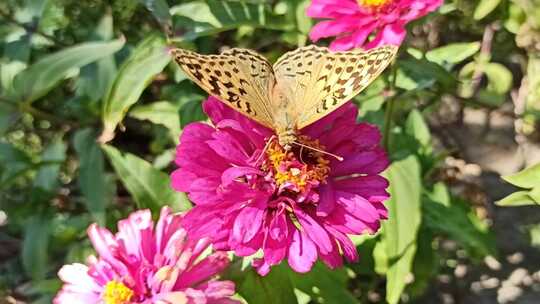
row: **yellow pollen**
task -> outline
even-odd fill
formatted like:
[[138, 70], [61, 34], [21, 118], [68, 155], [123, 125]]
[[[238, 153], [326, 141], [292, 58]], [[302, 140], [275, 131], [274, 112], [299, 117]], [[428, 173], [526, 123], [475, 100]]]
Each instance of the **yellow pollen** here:
[[[269, 145], [267, 152], [268, 160], [264, 165], [264, 169], [269, 170], [273, 173], [274, 179], [278, 186], [288, 183], [295, 185], [302, 192], [310, 181], [316, 181], [324, 183], [330, 170], [328, 165], [329, 161], [325, 159], [321, 153], [304, 148], [296, 153], [304, 153], [305, 157], [309, 154], [309, 163], [307, 163], [301, 157], [296, 155], [293, 151], [285, 151], [276, 140]], [[305, 136], [300, 136], [298, 139], [301, 143], [318, 149], [323, 149], [317, 140], [312, 140]]]
[[133, 297], [134, 293], [132, 290], [122, 283], [115, 280], [107, 282], [103, 293], [102, 298], [105, 304], [129, 304], [132, 297]]
[[358, 0], [358, 2], [360, 5], [374, 8], [378, 8], [383, 6], [390, 2], [392, 0]]

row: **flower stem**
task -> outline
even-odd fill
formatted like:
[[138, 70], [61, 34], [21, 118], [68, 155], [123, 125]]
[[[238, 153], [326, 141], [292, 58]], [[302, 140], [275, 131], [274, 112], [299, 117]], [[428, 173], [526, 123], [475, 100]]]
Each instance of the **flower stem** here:
[[394, 63], [392, 66], [392, 81], [390, 84], [391, 95], [387, 101], [387, 104], [385, 110], [383, 141], [383, 145], [386, 151], [389, 152], [392, 126], [395, 103], [395, 99], [396, 93], [395, 93], [397, 74], [397, 64]]

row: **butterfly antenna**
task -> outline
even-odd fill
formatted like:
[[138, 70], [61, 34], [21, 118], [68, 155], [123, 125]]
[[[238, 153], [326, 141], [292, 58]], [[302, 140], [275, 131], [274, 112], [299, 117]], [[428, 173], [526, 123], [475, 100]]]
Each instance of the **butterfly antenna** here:
[[333, 154], [329, 152], [306, 145], [303, 144], [295, 141], [293, 143], [301, 147], [304, 147], [320, 153], [328, 155], [335, 158], [340, 161], [343, 161], [344, 159], [343, 157]]
[[262, 158], [263, 156], [266, 152], [272, 142], [276, 137], [275, 135], [272, 135], [269, 139], [265, 145], [265, 146], [261, 153], [257, 159], [255, 163], [256, 166]]

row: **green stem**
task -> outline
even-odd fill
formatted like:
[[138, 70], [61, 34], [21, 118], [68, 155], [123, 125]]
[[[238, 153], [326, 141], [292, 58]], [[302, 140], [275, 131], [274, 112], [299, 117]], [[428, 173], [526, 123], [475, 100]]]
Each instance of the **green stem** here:
[[387, 104], [385, 110], [384, 132], [383, 135], [383, 145], [387, 152], [389, 152], [392, 126], [395, 104], [395, 99], [396, 93], [395, 93], [397, 74], [397, 64], [394, 63], [392, 67], [392, 76], [393, 78], [390, 87], [393, 95], [387, 100]]

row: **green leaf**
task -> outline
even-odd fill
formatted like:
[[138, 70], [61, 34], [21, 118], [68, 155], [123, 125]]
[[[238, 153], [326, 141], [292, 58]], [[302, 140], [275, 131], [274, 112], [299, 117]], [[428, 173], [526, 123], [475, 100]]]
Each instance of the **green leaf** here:
[[172, 18], [169, 12], [169, 6], [165, 0], [138, 0], [143, 3], [149, 11], [151, 11], [154, 16], [159, 23], [167, 29], [170, 29], [172, 26]]
[[105, 225], [105, 217], [106, 219], [105, 209], [109, 199], [111, 199], [107, 194], [107, 188], [104, 165], [104, 159], [102, 151], [96, 141], [96, 134], [93, 129], [81, 129], [76, 133], [73, 139], [74, 146], [79, 158], [79, 175], [78, 184], [84, 197], [84, 202], [87, 208], [97, 222], [101, 225]]
[[493, 92], [500, 95], [505, 94], [511, 89], [513, 81], [513, 77], [511, 73], [508, 68], [501, 64], [491, 62], [483, 66], [483, 70], [486, 75], [488, 79], [488, 91]]
[[21, 32], [17, 38], [12, 37], [13, 41], [5, 41], [3, 56], [8, 61], [0, 63], [0, 91], [4, 96], [3, 92], [9, 91], [13, 90], [13, 80], [18, 73], [25, 69], [30, 58], [31, 42], [31, 35], [27, 33]]
[[391, 198], [387, 201], [386, 205], [389, 211], [389, 219], [382, 224], [383, 228], [382, 240], [384, 243], [388, 260], [387, 282], [386, 289], [387, 293], [386, 300], [391, 304], [398, 303], [400, 296], [406, 285], [406, 278], [411, 271], [413, 261], [416, 250], [416, 244], [417, 234], [421, 220], [420, 197], [422, 187], [420, 173], [420, 166], [417, 158], [413, 156], [409, 156], [392, 164], [385, 174], [389, 181]]
[[506, 207], [526, 206], [531, 205], [540, 205], [540, 201], [535, 201], [529, 194], [530, 191], [519, 191], [514, 193], [513, 193], [500, 200], [496, 202], [496, 205]]
[[104, 145], [102, 147], [105, 152], [118, 176], [127, 190], [129, 191], [136, 203], [138, 208], [149, 208], [156, 212], [163, 206], [167, 205], [176, 210], [185, 210], [189, 209], [190, 205], [185, 196], [175, 191], [171, 187], [169, 177], [166, 173], [160, 171], [151, 166], [148, 162], [130, 153], [122, 153], [112, 146]]
[[17, 119], [19, 117], [19, 113], [12, 107], [5, 104], [0, 103], [0, 135], [4, 134], [12, 125]]
[[454, 203], [449, 206], [442, 205], [444, 203], [435, 202], [429, 199], [425, 199], [422, 205], [422, 209], [424, 216], [426, 226], [435, 231], [448, 235], [451, 239], [455, 240], [471, 253], [478, 257], [483, 257], [494, 253], [494, 246], [490, 241], [490, 237], [486, 232], [481, 230], [470, 220], [467, 211]]
[[540, 182], [539, 184], [530, 191], [529, 190], [529, 195], [536, 203], [540, 204]]
[[0, 141], [0, 189], [6, 188], [13, 183], [16, 178], [25, 172], [32, 167], [32, 162], [29, 156], [25, 152], [20, 150], [16, 148], [12, 145], [8, 143]]
[[156, 75], [161, 72], [170, 60], [164, 39], [158, 36], [151, 36], [141, 42], [126, 61], [122, 65], [104, 103], [102, 117], [103, 118], [104, 130], [100, 138], [100, 142], [108, 142], [113, 138], [116, 127], [124, 117], [130, 106], [136, 103], [144, 90]]
[[34, 187], [38, 188], [43, 191], [48, 192], [54, 192], [59, 185], [58, 174], [59, 176], [60, 168], [61, 164], [65, 161], [67, 148], [64, 142], [60, 139], [55, 139], [50, 145], [46, 147], [41, 156], [41, 162], [45, 164], [39, 170], [34, 180]]
[[539, 185], [540, 183], [540, 163], [539, 163], [512, 175], [507, 175], [502, 177], [504, 180], [518, 187], [525, 188], [529, 189]]
[[141, 105], [136, 107], [131, 110], [129, 116], [137, 119], [150, 121], [155, 124], [160, 124], [168, 128], [172, 134], [173, 138], [177, 139], [181, 132], [180, 123], [179, 110], [179, 106], [167, 101], [160, 101], [149, 104]]
[[429, 128], [426, 123], [421, 113], [417, 110], [413, 109], [409, 114], [406, 121], [406, 133], [410, 135], [416, 139], [422, 146], [426, 148], [430, 148], [431, 140], [431, 134]]
[[473, 17], [476, 20], [480, 20], [487, 16], [489, 14], [494, 10], [496, 9], [499, 4], [500, 4], [501, 0], [480, 0], [480, 1], [476, 7], [474, 12]]
[[431, 50], [426, 53], [426, 58], [430, 61], [434, 62], [440, 65], [444, 65], [445, 63], [449, 63], [453, 65], [461, 62], [474, 55], [479, 51], [481, 46], [479, 42], [466, 42], [462, 43], [454, 43], [450, 44]]
[[478, 102], [492, 108], [496, 108], [501, 106], [506, 100], [506, 96], [502, 95], [486, 89], [482, 88], [483, 89], [480, 89], [476, 95], [476, 98]]
[[180, 115], [181, 127], [184, 128], [188, 124], [192, 122], [205, 120], [206, 116], [202, 109], [201, 101], [196, 100], [186, 102], [181, 108], [180, 111]]
[[44, 57], [17, 75], [14, 80], [13, 87], [12, 98], [21, 102], [30, 103], [38, 99], [46, 94], [59, 82], [66, 77], [70, 70], [78, 68], [114, 53], [123, 47], [125, 41], [123, 38], [108, 42], [92, 42], [84, 43], [74, 46]]
[[[88, 96], [93, 101], [101, 100], [108, 91], [117, 72], [116, 63], [113, 55], [111, 54], [91, 64], [85, 66], [81, 69], [79, 77], [77, 80], [77, 94], [83, 96]], [[93, 34], [99, 41], [103, 41], [110, 40], [113, 35], [113, 19], [111, 14], [108, 13], [102, 17]]]
[[256, 271], [251, 267], [244, 273], [245, 275], [239, 283], [237, 280], [237, 291], [248, 303], [267, 304], [292, 304], [297, 303], [297, 301], [291, 280], [288, 274], [289, 271], [286, 266], [282, 264], [282, 265], [273, 267], [269, 274], [263, 277], [256, 273]]
[[420, 90], [431, 87], [436, 83], [440, 84], [444, 89], [448, 89], [452, 88], [456, 85], [456, 81], [455, 77], [438, 64], [424, 59], [422, 60], [412, 58], [398, 61], [399, 66], [397, 75], [396, 84], [399, 87], [406, 90]]
[[443, 205], [447, 207], [449, 207], [451, 203], [451, 197], [447, 187], [443, 182], [438, 182], [433, 185], [433, 187], [432, 191], [427, 192], [423, 193], [427, 196], [427, 198], [433, 201]]
[[217, 28], [222, 26], [222, 24], [212, 13], [208, 4], [204, 1], [191, 1], [191, 2], [180, 4], [172, 7], [170, 11], [173, 15], [186, 17], [196, 22], [201, 23], [206, 23], [211, 25]]
[[518, 34], [520, 28], [522, 24], [526, 21], [527, 17], [523, 9], [521, 8], [515, 3], [510, 2], [507, 9], [508, 18], [504, 21], [504, 26], [507, 30], [513, 34]]
[[35, 280], [39, 280], [45, 278], [48, 266], [48, 248], [50, 232], [50, 222], [43, 218], [37, 215], [30, 217], [25, 225], [24, 238], [22, 248], [22, 261], [25, 271]]
[[292, 282], [295, 288], [310, 296], [312, 301], [316, 303], [335, 304], [344, 304], [349, 303], [354, 304], [358, 302], [353, 295], [348, 291], [347, 286], [348, 279], [346, 271], [344, 268], [332, 270], [320, 263], [316, 263], [309, 273], [301, 274], [289, 270], [289, 274]]
[[408, 293], [414, 297], [421, 296], [429, 288], [433, 278], [439, 272], [439, 255], [436, 249], [433, 245], [434, 234], [430, 230], [425, 228], [422, 226], [418, 233], [417, 250], [413, 264], [412, 272], [414, 275], [414, 281], [407, 288]]
[[205, 0], [207, 1], [193, 1], [175, 6], [171, 8], [171, 14], [188, 18], [192, 21], [185, 24], [190, 30], [175, 41], [190, 41], [203, 36], [215, 35], [224, 31], [236, 29], [246, 26], [275, 29], [283, 29], [287, 26], [282, 19], [268, 14], [268, 5], [263, 2], [259, 3], [244, 1]]
[[313, 25], [313, 19], [308, 16], [307, 17], [306, 11], [309, 6], [311, 3], [311, 1], [302, 0], [304, 1], [299, 1], [299, 2], [296, 8], [296, 17], [297, 27], [300, 32], [307, 35], [310, 31]]

